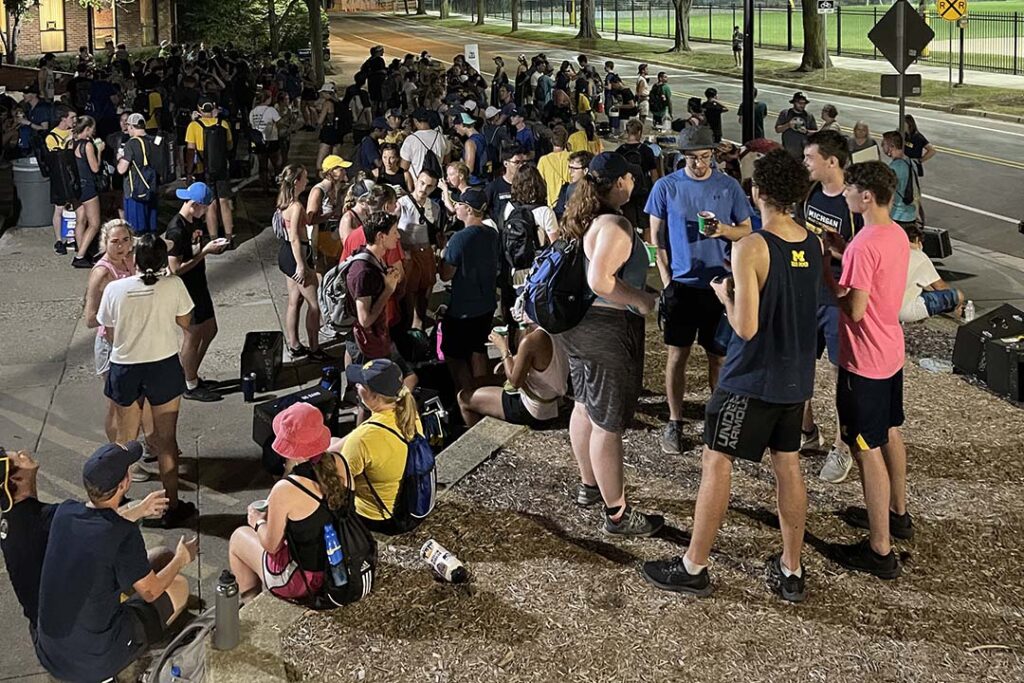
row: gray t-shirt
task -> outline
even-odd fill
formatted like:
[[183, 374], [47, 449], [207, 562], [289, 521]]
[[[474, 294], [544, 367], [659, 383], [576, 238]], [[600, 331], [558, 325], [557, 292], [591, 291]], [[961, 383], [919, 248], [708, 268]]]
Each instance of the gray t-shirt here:
[[799, 112], [792, 108], [780, 112], [776, 125], [783, 125], [793, 120], [798, 122], [796, 127], [787, 129], [782, 132], [782, 145], [794, 158], [803, 159], [803, 149], [806, 144], [808, 133], [818, 130], [817, 124], [812, 114], [807, 111]]

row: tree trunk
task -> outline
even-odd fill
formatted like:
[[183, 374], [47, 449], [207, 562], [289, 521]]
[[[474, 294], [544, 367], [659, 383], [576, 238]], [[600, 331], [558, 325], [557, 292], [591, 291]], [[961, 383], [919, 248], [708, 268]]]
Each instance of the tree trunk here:
[[691, 51], [691, 47], [689, 43], [689, 18], [692, 5], [692, 0], [673, 0], [675, 12], [674, 43], [671, 52], [687, 52]]
[[276, 0], [268, 0], [268, 15], [269, 31], [270, 47], [271, 53], [277, 55], [280, 51], [280, 26], [276, 9]]
[[417, 0], [417, 4], [416, 15], [425, 15], [427, 12], [425, 5], [425, 0]]
[[323, 28], [321, 18], [321, 7], [320, 0], [307, 0], [307, 4], [309, 13], [311, 34], [311, 53], [314, 76], [318, 83], [323, 83], [325, 79], [325, 75], [323, 47]]
[[476, 18], [475, 25], [480, 26], [484, 25], [485, 5], [485, 0], [477, 0], [476, 5]]
[[520, 6], [520, 0], [510, 0], [511, 26], [511, 32], [514, 32], [518, 30]]
[[579, 31], [576, 37], [578, 39], [596, 40], [601, 38], [596, 27], [596, 16], [595, 0], [580, 0], [579, 19]]
[[13, 65], [16, 64], [17, 56], [17, 49], [20, 33], [21, 26], [22, 12], [16, 12], [11, 10], [12, 2], [7, 2], [5, 8], [7, 29], [3, 36], [6, 63]]
[[816, 0], [801, 0], [802, 8], [802, 20], [804, 40], [802, 60], [800, 65], [796, 70], [800, 72], [810, 72], [824, 68], [828, 57], [825, 52], [825, 33], [823, 29], [822, 15], [817, 13]]
[[440, 5], [440, 19], [448, 19], [450, 15], [450, 5], [449, 0], [441, 0]]

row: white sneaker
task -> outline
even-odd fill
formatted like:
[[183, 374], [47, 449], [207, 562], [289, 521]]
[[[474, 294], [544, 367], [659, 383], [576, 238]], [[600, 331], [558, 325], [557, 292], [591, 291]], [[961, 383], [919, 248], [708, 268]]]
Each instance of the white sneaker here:
[[819, 478], [829, 483], [836, 484], [843, 482], [847, 477], [852, 467], [853, 459], [849, 453], [833, 445], [828, 453], [824, 464], [819, 474]]
[[821, 434], [818, 425], [815, 424], [810, 432], [805, 432], [801, 431], [801, 437], [800, 452], [820, 452], [824, 446], [824, 439]]

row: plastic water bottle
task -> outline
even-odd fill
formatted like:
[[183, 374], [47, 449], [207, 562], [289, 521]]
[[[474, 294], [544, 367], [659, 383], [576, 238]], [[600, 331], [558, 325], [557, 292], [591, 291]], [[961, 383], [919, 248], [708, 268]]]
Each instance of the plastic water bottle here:
[[972, 300], [968, 300], [964, 307], [963, 313], [963, 317], [965, 322], [970, 322], [974, 320], [976, 316], [976, 310], [974, 302]]
[[174, 683], [181, 681], [181, 668], [177, 665], [172, 665], [170, 673], [171, 677], [171, 682]]
[[239, 587], [236, 579], [230, 570], [224, 569], [220, 575], [216, 589], [215, 606], [215, 627], [213, 637], [213, 647], [218, 650], [231, 650], [238, 646], [240, 638]]
[[335, 529], [333, 523], [328, 523], [324, 525], [323, 534], [332, 578], [336, 586], [345, 586], [348, 582], [348, 576], [343, 560], [343, 552]]
[[439, 577], [451, 583], [463, 583], [469, 580], [469, 572], [458, 558], [433, 539], [429, 539], [421, 548], [421, 556]]
[[919, 359], [919, 363], [920, 367], [929, 372], [943, 374], [949, 374], [953, 372], [953, 364], [948, 360], [929, 357]]

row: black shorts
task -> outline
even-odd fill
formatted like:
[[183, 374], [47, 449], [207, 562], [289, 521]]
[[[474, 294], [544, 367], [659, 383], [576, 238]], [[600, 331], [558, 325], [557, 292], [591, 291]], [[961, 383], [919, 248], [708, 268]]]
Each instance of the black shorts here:
[[342, 132], [333, 127], [325, 127], [320, 130], [319, 139], [319, 143], [331, 146], [336, 146], [342, 143], [343, 136]]
[[208, 285], [205, 282], [201, 285], [185, 286], [193, 302], [194, 306], [192, 313], [191, 325], [196, 325], [200, 324], [215, 317], [215, 313], [213, 301]]
[[317, 90], [311, 87], [303, 87], [301, 94], [301, 99], [308, 102], [317, 100], [319, 96]]
[[111, 362], [105, 383], [104, 394], [118, 405], [125, 407], [130, 406], [141, 398], [145, 398], [152, 406], [159, 406], [169, 402], [182, 395], [186, 389], [184, 373], [178, 355], [176, 354], [164, 360], [128, 365]]
[[521, 394], [517, 392], [502, 391], [501, 400], [504, 421], [511, 424], [524, 425], [534, 428], [540, 428], [548, 424], [549, 421], [543, 421], [539, 420], [530, 413], [522, 401]]
[[141, 652], [147, 650], [164, 638], [168, 631], [168, 623], [174, 611], [172, 602], [169, 595], [165, 591], [152, 603], [147, 602], [137, 595], [131, 597], [124, 604], [127, 612], [134, 623], [135, 642], [142, 644]]
[[663, 324], [664, 340], [665, 345], [685, 348], [692, 346], [695, 340], [710, 354], [724, 357], [726, 350], [716, 338], [725, 308], [718, 299], [713, 290], [689, 286], [673, 281], [663, 290], [659, 315]]
[[211, 191], [214, 199], [232, 199], [234, 194], [230, 180], [210, 180], [205, 177], [205, 174], [195, 174], [195, 180], [203, 182], [207, 184]]
[[842, 440], [855, 452], [866, 451], [884, 446], [888, 443], [888, 432], [890, 428], [902, 426], [905, 418], [903, 407], [903, 369], [887, 379], [872, 379], [863, 377], [839, 367], [837, 382], [836, 402]]
[[446, 357], [463, 360], [469, 360], [474, 353], [486, 353], [486, 343], [493, 325], [493, 314], [487, 314], [472, 318], [455, 318], [447, 315], [443, 320], [442, 333], [442, 351]]
[[800, 447], [803, 410], [804, 403], [786, 404], [770, 403], [758, 399], [734, 394], [719, 388], [713, 394], [706, 407], [704, 434], [704, 443], [712, 450], [754, 462], [761, 462], [766, 449], [782, 452], [798, 452]]

